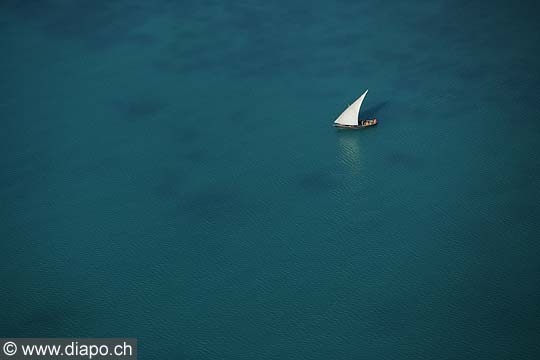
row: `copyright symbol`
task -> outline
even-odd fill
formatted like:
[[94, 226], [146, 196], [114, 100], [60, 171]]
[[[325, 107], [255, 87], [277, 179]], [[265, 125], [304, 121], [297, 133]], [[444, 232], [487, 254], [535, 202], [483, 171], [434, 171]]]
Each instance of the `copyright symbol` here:
[[3, 352], [8, 356], [12, 356], [16, 354], [17, 350], [17, 346], [14, 342], [8, 341], [3, 346]]

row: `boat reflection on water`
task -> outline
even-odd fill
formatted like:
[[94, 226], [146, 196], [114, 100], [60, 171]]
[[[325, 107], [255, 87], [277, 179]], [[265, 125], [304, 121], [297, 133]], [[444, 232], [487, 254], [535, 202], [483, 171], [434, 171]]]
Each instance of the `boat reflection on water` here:
[[348, 178], [355, 178], [360, 175], [361, 169], [361, 149], [360, 138], [356, 132], [344, 131], [337, 131], [336, 134], [338, 140], [339, 154], [339, 161], [343, 166], [345, 171], [344, 175], [349, 175]]

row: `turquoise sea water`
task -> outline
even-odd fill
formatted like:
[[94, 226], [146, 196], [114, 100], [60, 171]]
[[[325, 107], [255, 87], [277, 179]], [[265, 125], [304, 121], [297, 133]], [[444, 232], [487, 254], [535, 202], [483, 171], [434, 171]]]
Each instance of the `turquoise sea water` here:
[[[540, 202], [538, 153], [540, 146], [540, 34], [537, 18], [540, 7], [534, 3], [446, 1], [387, 2], [369, 1], [236, 1], [3, 1], [0, 6], [0, 337], [138, 337], [141, 359], [537, 359], [540, 355]], [[336, 131], [331, 125], [340, 112], [368, 87], [370, 91], [363, 106], [364, 117], [377, 116], [381, 125], [364, 131]]]

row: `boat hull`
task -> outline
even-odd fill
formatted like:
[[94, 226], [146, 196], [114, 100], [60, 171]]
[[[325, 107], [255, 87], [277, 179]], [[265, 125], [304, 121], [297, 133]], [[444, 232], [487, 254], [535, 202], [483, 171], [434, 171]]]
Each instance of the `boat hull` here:
[[373, 126], [377, 125], [378, 123], [376, 119], [372, 119], [374, 120], [362, 120], [359, 125], [345, 125], [334, 123], [334, 127], [345, 129], [362, 129]]

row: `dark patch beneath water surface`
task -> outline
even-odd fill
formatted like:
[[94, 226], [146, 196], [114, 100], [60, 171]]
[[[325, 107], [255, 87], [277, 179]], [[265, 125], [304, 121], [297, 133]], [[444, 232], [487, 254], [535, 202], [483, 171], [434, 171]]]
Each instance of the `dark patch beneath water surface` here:
[[[235, 4], [223, 10], [209, 10], [207, 14], [195, 13], [176, 30], [172, 40], [156, 58], [153, 62], [154, 67], [161, 71], [191, 73], [196, 72], [211, 73], [215, 72], [245, 77], [269, 77], [276, 74], [294, 72], [310, 64], [309, 58], [312, 52], [306, 46], [316, 51], [316, 43], [296, 36], [298, 24], [308, 20], [302, 10], [293, 10], [299, 12], [299, 16], [290, 22], [285, 20], [291, 16], [289, 7], [285, 8], [268, 5], [274, 10], [282, 14], [278, 16], [247, 4]], [[282, 27], [290, 29], [291, 38], [278, 37], [274, 34]], [[205, 21], [194, 21], [201, 16]], [[201, 32], [207, 34], [212, 36], [200, 36]], [[234, 34], [227, 37], [223, 36], [224, 33]], [[249, 61], [237, 61], [244, 58]], [[198, 32], [191, 29], [200, 28]], [[214, 29], [221, 29], [217, 33]]]
[[181, 154], [182, 158], [187, 160], [194, 164], [199, 164], [204, 161], [210, 159], [210, 155], [207, 151], [200, 149], [191, 149]]
[[388, 154], [387, 160], [390, 165], [403, 167], [411, 169], [418, 169], [423, 167], [423, 163], [422, 159], [412, 154], [402, 151], [393, 151]]
[[298, 186], [303, 190], [313, 192], [324, 192], [330, 190], [338, 185], [337, 179], [335, 177], [332, 172], [326, 169], [320, 169], [307, 172], [303, 174], [298, 177], [297, 182]]
[[24, 323], [24, 327], [33, 328], [47, 328], [53, 331], [60, 329], [63, 323], [65, 318], [67, 317], [65, 309], [40, 309], [32, 312], [29, 317], [28, 320]]
[[[7, 321], [0, 325], [0, 332], [15, 336], [25, 337], [30, 336], [46, 336], [52, 333], [61, 334], [66, 324], [70, 321], [70, 317], [75, 315], [81, 316], [84, 311], [77, 310], [72, 306], [63, 304], [50, 304], [46, 306], [37, 305], [20, 315], [21, 319], [12, 325]], [[4, 328], [8, 325], [8, 329]]]
[[13, 0], [4, 0], [0, 5], [0, 10], [5, 10], [12, 11], [22, 16], [27, 17], [33, 16], [41, 14], [46, 14], [47, 11], [49, 11], [55, 7], [56, 1], [52, 0], [29, 0], [25, 1]]
[[227, 187], [210, 186], [201, 190], [188, 192], [184, 191], [175, 198], [176, 205], [175, 216], [180, 219], [184, 219], [191, 223], [202, 223], [207, 222], [213, 224], [238, 223], [241, 219], [242, 214], [246, 213], [245, 202], [241, 194], [237, 191]]
[[174, 140], [180, 144], [193, 143], [202, 136], [201, 130], [195, 127], [183, 127], [176, 130], [175, 129], [174, 136]]
[[176, 145], [176, 156], [180, 159], [187, 160], [192, 165], [201, 165], [206, 160], [210, 160], [211, 155], [207, 147], [201, 146], [205, 142], [200, 142], [202, 135], [201, 130], [195, 127], [190, 127], [184, 126], [184, 127], [174, 130], [172, 137], [173, 141]]
[[157, 44], [158, 42], [158, 38], [150, 34], [141, 32], [139, 33], [134, 33], [127, 36], [126, 37], [126, 41], [142, 47], [149, 47]]
[[76, 1], [9, 1], [3, 5], [25, 20], [40, 25], [46, 35], [60, 39], [76, 41], [93, 50], [107, 49], [120, 44], [129, 42], [139, 45], [146, 46], [156, 42], [156, 38], [149, 34], [138, 33], [137, 30], [154, 15], [160, 13], [162, 10], [149, 4], [126, 2], [118, 2], [86, 0]]
[[181, 192], [182, 187], [184, 184], [184, 180], [185, 174], [181, 173], [177, 170], [167, 168], [163, 170], [157, 181], [155, 188], [156, 195], [161, 199], [169, 201], [168, 200], [176, 198]]
[[128, 120], [140, 120], [149, 119], [156, 116], [162, 112], [167, 107], [167, 103], [164, 101], [155, 97], [149, 96], [138, 96], [140, 97], [135, 97], [127, 101], [121, 101], [116, 104], [117, 108], [121, 111]]

